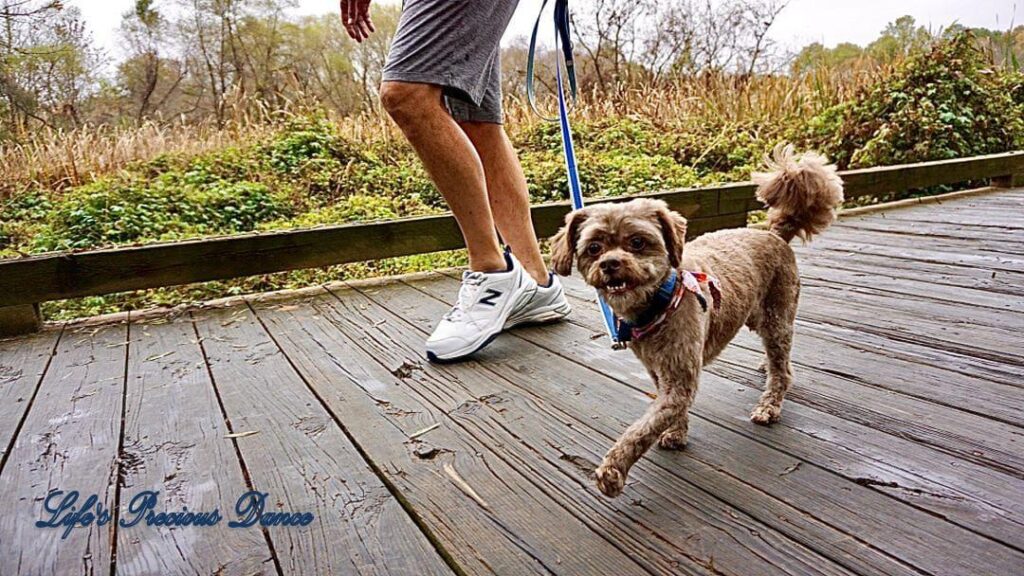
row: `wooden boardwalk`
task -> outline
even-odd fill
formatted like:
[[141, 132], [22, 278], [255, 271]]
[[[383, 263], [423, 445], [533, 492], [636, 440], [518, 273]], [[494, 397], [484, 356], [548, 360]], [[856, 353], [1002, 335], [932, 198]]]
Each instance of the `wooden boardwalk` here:
[[[231, 307], [194, 310], [183, 314], [56, 327], [0, 344], [0, 574], [604, 574], [863, 574], [1024, 575], [1024, 190], [1004, 191], [846, 219], [810, 246], [798, 248], [804, 286], [794, 354], [795, 384], [778, 425], [761, 429], [746, 420], [763, 384], [758, 341], [745, 331], [704, 375], [685, 453], [652, 452], [636, 466], [623, 497], [608, 501], [594, 489], [590, 473], [615, 438], [646, 406], [651, 383], [630, 353], [609, 351], [589, 291], [578, 279], [567, 282], [576, 309], [569, 322], [507, 333], [470, 363], [432, 367], [421, 360], [423, 340], [456, 293], [457, 280], [444, 274], [374, 285], [338, 285], [290, 299], [254, 298]], [[51, 489], [96, 494], [110, 522], [63, 530], [36, 527]], [[114, 526], [130, 518], [129, 503], [144, 490], [158, 490], [157, 511], [220, 511], [225, 520], [213, 527]], [[237, 498], [250, 489], [268, 493], [267, 511], [313, 512], [308, 527], [229, 528]]]

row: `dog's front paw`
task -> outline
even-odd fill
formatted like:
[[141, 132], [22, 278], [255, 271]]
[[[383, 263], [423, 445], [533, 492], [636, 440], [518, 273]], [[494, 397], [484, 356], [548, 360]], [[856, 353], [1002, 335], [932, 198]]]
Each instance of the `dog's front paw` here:
[[768, 404], [759, 404], [752, 412], [750, 416], [751, 421], [760, 425], [769, 425], [779, 420], [781, 415], [781, 407]]
[[621, 494], [625, 484], [626, 474], [613, 465], [606, 462], [597, 468], [595, 473], [598, 489], [606, 496], [610, 498], [615, 498]]
[[663, 433], [660, 437], [658, 443], [659, 448], [666, 450], [683, 450], [687, 445], [687, 432], [682, 430], [671, 430]]

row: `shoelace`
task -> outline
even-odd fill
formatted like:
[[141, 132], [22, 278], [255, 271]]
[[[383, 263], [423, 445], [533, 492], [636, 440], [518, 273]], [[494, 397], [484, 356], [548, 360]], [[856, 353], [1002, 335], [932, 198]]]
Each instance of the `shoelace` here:
[[444, 319], [451, 321], [458, 321], [469, 309], [476, 301], [476, 297], [480, 286], [484, 278], [483, 274], [479, 272], [466, 272], [463, 276], [462, 284], [459, 291], [457, 301], [451, 310], [445, 314]]

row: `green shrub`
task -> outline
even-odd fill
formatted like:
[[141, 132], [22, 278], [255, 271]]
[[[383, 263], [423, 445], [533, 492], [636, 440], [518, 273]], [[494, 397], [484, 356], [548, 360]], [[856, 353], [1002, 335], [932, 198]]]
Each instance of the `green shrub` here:
[[948, 40], [936, 43], [930, 51], [913, 56], [898, 66], [892, 74], [861, 92], [858, 98], [827, 111], [811, 120], [805, 131], [805, 141], [822, 149], [842, 167], [860, 167], [918, 162], [984, 154], [1020, 148], [1024, 142], [1024, 124], [1019, 103], [1013, 100], [1021, 97], [1018, 77], [1008, 81], [987, 66], [970, 33], [964, 32]]

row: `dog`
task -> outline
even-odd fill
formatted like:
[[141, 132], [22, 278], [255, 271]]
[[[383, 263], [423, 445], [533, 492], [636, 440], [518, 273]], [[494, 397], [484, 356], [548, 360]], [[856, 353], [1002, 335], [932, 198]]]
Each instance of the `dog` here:
[[702, 368], [712, 362], [744, 325], [761, 336], [766, 355], [767, 385], [749, 419], [766, 426], [780, 419], [782, 401], [792, 382], [790, 356], [800, 285], [795, 255], [788, 243], [798, 236], [807, 242], [834, 222], [836, 209], [843, 201], [843, 184], [834, 166], [817, 153], [796, 154], [792, 145], [779, 145], [765, 160], [768, 171], [754, 174], [757, 198], [767, 206], [767, 230], [747, 228], [718, 231], [686, 243], [687, 220], [660, 200], [646, 199], [596, 205], [568, 214], [564, 226], [551, 238], [553, 271], [564, 276], [571, 274], [574, 260], [585, 281], [599, 292], [619, 320], [618, 333], [632, 338], [628, 345], [646, 367], [658, 394], [643, 416], [630, 426], [607, 453], [595, 473], [598, 489], [609, 498], [621, 494], [630, 468], [656, 442], [664, 450], [682, 450], [687, 444], [688, 412], [696, 394]]

